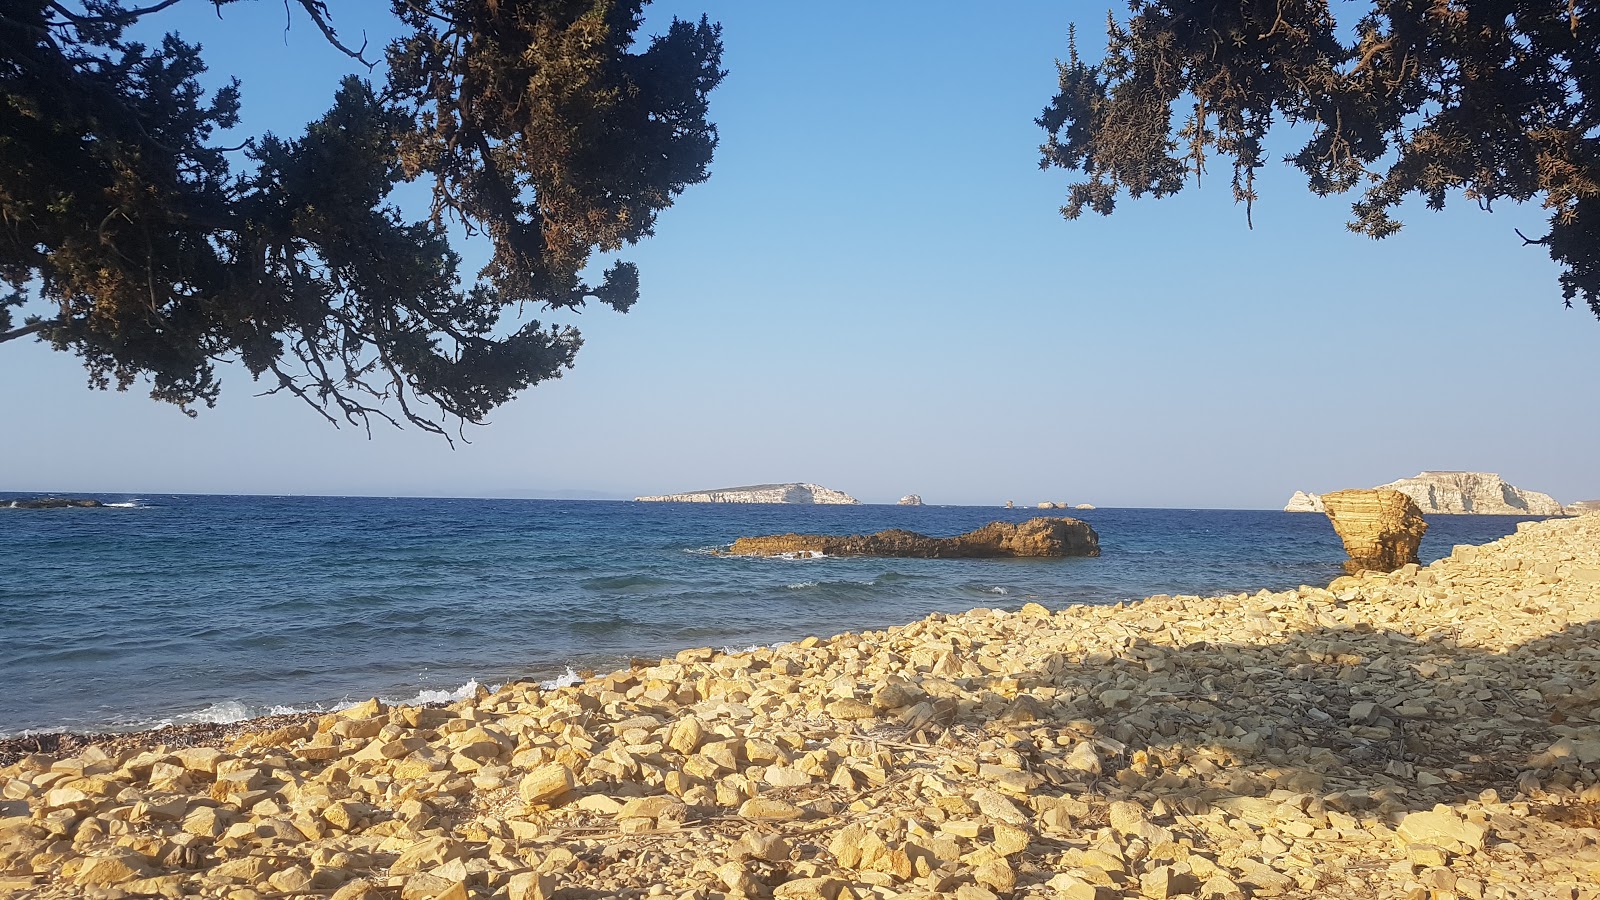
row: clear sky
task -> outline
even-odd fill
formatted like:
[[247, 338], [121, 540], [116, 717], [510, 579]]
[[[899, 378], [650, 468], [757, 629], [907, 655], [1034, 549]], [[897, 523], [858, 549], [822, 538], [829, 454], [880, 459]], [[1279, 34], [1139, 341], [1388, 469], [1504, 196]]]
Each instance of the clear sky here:
[[[587, 337], [574, 371], [505, 405], [455, 449], [416, 431], [335, 429], [290, 398], [260, 397], [244, 369], [225, 369], [221, 403], [193, 420], [144, 394], [91, 392], [77, 358], [25, 341], [0, 346], [0, 490], [477, 496], [631, 495], [776, 481], [813, 481], [880, 503], [915, 491], [931, 504], [1089, 502], [1105, 506], [1279, 507], [1292, 491], [1369, 486], [1428, 469], [1488, 470], [1565, 502], [1600, 497], [1600, 405], [1592, 378], [1600, 321], [1561, 306], [1554, 265], [1511, 231], [1539, 232], [1541, 208], [1407, 210], [1405, 231], [1380, 243], [1347, 232], [1348, 200], [1313, 198], [1286, 167], [1267, 169], [1250, 231], [1221, 171], [1172, 200], [1124, 202], [1114, 217], [1065, 222], [1058, 213], [1070, 174], [1037, 170], [1038, 114], [1050, 97], [1072, 20], [1088, 55], [1098, 55], [1106, 7], [1091, 3], [765, 3], [671, 1], [652, 6], [650, 29], [704, 13], [723, 24], [728, 77], [712, 98], [721, 140], [711, 176], [660, 217], [656, 237], [621, 255], [641, 265], [642, 301], [626, 316], [599, 309], [571, 318]], [[293, 134], [324, 109], [348, 64], [300, 17], [286, 33], [284, 5], [264, 2], [213, 9], [193, 0], [151, 20], [203, 43], [214, 75], [242, 78], [245, 130]], [[394, 25], [376, 12], [388, 4], [334, 0], [335, 25], [378, 46]]]

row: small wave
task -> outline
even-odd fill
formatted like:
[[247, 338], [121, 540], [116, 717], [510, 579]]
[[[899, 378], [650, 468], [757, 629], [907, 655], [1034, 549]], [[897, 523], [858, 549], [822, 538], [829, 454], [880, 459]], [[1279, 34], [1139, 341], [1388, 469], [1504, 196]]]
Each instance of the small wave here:
[[625, 631], [638, 625], [634, 620], [622, 615], [612, 615], [598, 618], [578, 618], [570, 619], [565, 626], [571, 631], [578, 634], [588, 636], [598, 636], [611, 634], [621, 631]]
[[151, 507], [141, 499], [129, 500], [131, 501], [104, 503], [103, 506], [109, 508], [140, 509], [147, 509]]
[[962, 591], [972, 596], [989, 596], [993, 595], [1004, 596], [1011, 594], [1011, 589], [1005, 586], [989, 585], [978, 583], [967, 583], [960, 586]]
[[792, 590], [800, 590], [818, 587], [819, 586], [818, 582], [809, 581], [786, 584], [785, 588]]
[[753, 652], [763, 648], [764, 645], [752, 644], [743, 648], [731, 646], [722, 646], [721, 652], [728, 655]]
[[141, 727], [162, 727], [170, 725], [203, 724], [230, 724], [268, 716], [331, 711], [336, 707], [321, 704], [302, 707], [273, 704], [249, 704], [235, 700], [217, 701], [202, 709], [179, 714], [155, 724]]
[[874, 584], [890, 584], [902, 582], [928, 580], [934, 576], [923, 574], [912, 574], [890, 571], [877, 576], [874, 580]]
[[540, 682], [540, 688], [547, 690], [553, 690], [582, 683], [583, 678], [572, 666], [567, 666], [562, 674], [554, 678]]
[[[393, 702], [392, 705], [411, 706], [430, 704], [445, 704], [464, 700], [475, 696], [480, 686], [476, 679], [472, 679], [454, 690], [423, 689], [411, 698]], [[498, 690], [502, 685], [492, 685], [487, 688], [491, 693]]]
[[623, 575], [619, 576], [606, 576], [588, 579], [580, 583], [583, 588], [594, 590], [627, 590], [651, 588], [664, 586], [672, 584], [671, 580], [647, 575]]
[[[210, 724], [227, 725], [269, 716], [335, 712], [352, 707], [363, 701], [347, 698], [341, 701], [300, 705], [270, 704], [254, 704], [236, 700], [217, 701], [204, 708], [157, 720], [119, 723], [118, 729], [131, 728], [137, 730], [196, 724]], [[434, 689], [421, 689], [416, 694], [406, 698], [387, 696], [378, 698], [390, 706], [411, 706], [451, 703], [474, 697], [479, 689], [479, 683], [473, 678], [454, 690]], [[487, 688], [492, 692], [498, 690], [502, 685], [491, 685]]]

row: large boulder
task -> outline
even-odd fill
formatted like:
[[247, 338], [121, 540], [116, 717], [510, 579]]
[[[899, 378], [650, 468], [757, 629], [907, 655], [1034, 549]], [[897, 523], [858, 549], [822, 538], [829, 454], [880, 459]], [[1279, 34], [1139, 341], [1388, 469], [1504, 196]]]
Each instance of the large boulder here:
[[733, 555], [776, 556], [780, 555], [873, 556], [917, 558], [977, 558], [1099, 556], [1098, 534], [1085, 522], [1071, 518], [1038, 517], [1022, 523], [994, 522], [968, 533], [949, 538], [935, 538], [900, 529], [893, 529], [870, 535], [833, 536], [789, 534], [737, 539], [728, 552]]
[[1350, 574], [1366, 570], [1389, 572], [1407, 564], [1419, 562], [1417, 551], [1427, 527], [1420, 510], [1412, 498], [1398, 491], [1386, 489], [1341, 490], [1321, 496], [1325, 511], [1350, 558], [1343, 564]]

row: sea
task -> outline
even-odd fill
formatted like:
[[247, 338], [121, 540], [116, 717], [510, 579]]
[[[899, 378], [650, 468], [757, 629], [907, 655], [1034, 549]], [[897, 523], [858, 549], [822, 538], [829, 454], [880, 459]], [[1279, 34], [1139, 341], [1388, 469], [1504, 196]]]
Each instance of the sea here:
[[[1113, 603], [1161, 593], [1207, 595], [1324, 584], [1340, 574], [1341, 544], [1324, 515], [1240, 510], [1106, 509], [1072, 512], [1099, 532], [1102, 556], [1052, 560], [964, 560], [736, 558], [718, 554], [737, 537], [788, 532], [846, 534], [901, 528], [946, 537], [998, 520], [1020, 522], [1040, 512], [992, 507], [733, 505], [603, 501], [162, 495], [96, 496], [114, 505], [100, 509], [0, 510], [0, 737], [57, 731], [118, 731], [338, 708], [375, 696], [391, 702], [445, 702], [516, 679], [569, 684], [585, 671], [605, 672], [695, 646], [734, 650], [907, 623], [939, 611]], [[1515, 531], [1517, 516], [1434, 516], [1420, 552], [1426, 563], [1448, 554], [1454, 544], [1487, 542]]]

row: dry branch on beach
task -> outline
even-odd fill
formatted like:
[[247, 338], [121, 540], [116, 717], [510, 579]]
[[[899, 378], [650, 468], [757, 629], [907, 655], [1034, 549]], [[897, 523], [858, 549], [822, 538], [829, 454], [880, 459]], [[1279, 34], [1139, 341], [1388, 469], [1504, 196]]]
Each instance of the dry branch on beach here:
[[1341, 897], [1586, 898], [1600, 881], [1600, 684], [1600, 517], [1524, 524], [1516, 535], [1421, 568], [1343, 578], [1324, 588], [1210, 598], [1159, 596], [1128, 605], [938, 615], [904, 626], [728, 655], [701, 649], [552, 691], [520, 683], [443, 708], [386, 708], [374, 701], [323, 718], [247, 732], [221, 747], [94, 747], [67, 758], [35, 753], [0, 770], [0, 891], [41, 896], [444, 897], [896, 898]]

